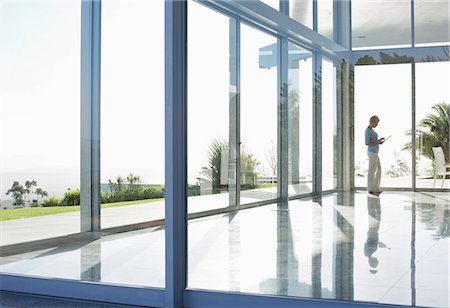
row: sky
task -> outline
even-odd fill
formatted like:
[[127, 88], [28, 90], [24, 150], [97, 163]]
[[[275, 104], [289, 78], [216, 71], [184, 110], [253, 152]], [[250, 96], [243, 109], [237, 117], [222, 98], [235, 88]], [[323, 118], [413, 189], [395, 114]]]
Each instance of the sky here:
[[[1, 57], [0, 122], [1, 193], [11, 186], [12, 181], [38, 180], [38, 185], [53, 195], [61, 196], [63, 190], [79, 188], [80, 118], [79, 112], [80, 90], [80, 0], [46, 1], [32, 0], [22, 1], [0, 0], [0, 44]], [[102, 182], [131, 172], [140, 176], [149, 184], [162, 184], [164, 180], [164, 30], [162, 1], [103, 0], [102, 36], [101, 135]], [[230, 87], [228, 78], [228, 18], [194, 3], [189, 4], [189, 38], [189, 182], [195, 182], [201, 168], [206, 165], [208, 145], [216, 138], [228, 138], [228, 108]], [[247, 26], [242, 26], [241, 101], [241, 130], [243, 146], [258, 158], [263, 172], [270, 174], [266, 154], [272, 142], [276, 143], [277, 69], [259, 69], [258, 49], [276, 43], [276, 39]], [[373, 107], [381, 102], [387, 103], [408, 100], [408, 86], [405, 72], [378, 67], [358, 70], [357, 77], [364, 81], [358, 91], [368, 94], [364, 97], [357, 93], [357, 103]], [[423, 78], [420, 94], [424, 101], [433, 94], [433, 101], [447, 98], [449, 79], [440, 63], [434, 68], [424, 68], [424, 75], [445, 76], [436, 80]], [[333, 68], [324, 70], [324, 102], [329, 102], [333, 93]], [[380, 133], [391, 134], [398, 123], [388, 114], [381, 116]], [[393, 76], [402, 76], [402, 87], [386, 91], [373, 91], [381, 79], [386, 86], [398, 80]], [[443, 12], [439, 11], [431, 17], [424, 13], [439, 30], [445, 25]], [[379, 110], [365, 109], [356, 127], [365, 124], [366, 115]], [[439, 1], [429, 2], [416, 0], [422, 7], [444, 5]], [[309, 69], [300, 69], [300, 80], [308, 79]], [[301, 126], [311, 128], [311, 121], [304, 117]], [[324, 157], [330, 162], [330, 149], [324, 147]], [[331, 145], [328, 134], [324, 141], [325, 147]], [[402, 1], [391, 1], [392, 6], [401, 5]], [[330, 121], [323, 121], [331, 125], [323, 131], [333, 131]], [[334, 113], [328, 110], [323, 117], [330, 117]], [[321, 7], [327, 7], [327, 1], [319, 1]], [[276, 1], [263, 1], [275, 7]], [[360, 8], [371, 8], [358, 1]], [[392, 145], [402, 143], [392, 138]], [[379, 75], [363, 75], [379, 71]], [[331, 171], [331, 163], [323, 166]], [[302, 165], [305, 174], [309, 166]], [[305, 100], [310, 94], [303, 92]], [[422, 105], [430, 106], [428, 101]]]

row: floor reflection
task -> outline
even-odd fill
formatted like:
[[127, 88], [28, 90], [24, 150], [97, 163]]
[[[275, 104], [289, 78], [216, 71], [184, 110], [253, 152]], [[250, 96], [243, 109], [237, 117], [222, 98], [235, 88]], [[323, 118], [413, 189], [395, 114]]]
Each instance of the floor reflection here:
[[379, 240], [379, 232], [381, 220], [381, 213], [380, 198], [372, 195], [368, 195], [367, 199], [369, 226], [367, 233], [367, 239], [365, 243], [364, 250], [364, 254], [368, 259], [368, 263], [370, 267], [369, 272], [373, 274], [377, 274], [377, 269], [379, 262], [378, 258], [374, 254], [378, 248], [387, 248], [386, 244], [385, 244]]
[[[361, 192], [325, 195], [321, 198], [297, 200], [191, 220], [188, 229], [188, 284], [190, 288], [302, 297], [308, 297], [432, 307], [449, 307], [449, 255], [450, 195], [442, 193], [385, 192], [378, 197]], [[49, 250], [36, 252], [27, 259], [14, 262], [16, 255], [2, 260], [1, 271], [36, 276], [53, 277], [141, 286], [164, 287], [164, 230], [159, 228], [129, 232], [68, 244]]]

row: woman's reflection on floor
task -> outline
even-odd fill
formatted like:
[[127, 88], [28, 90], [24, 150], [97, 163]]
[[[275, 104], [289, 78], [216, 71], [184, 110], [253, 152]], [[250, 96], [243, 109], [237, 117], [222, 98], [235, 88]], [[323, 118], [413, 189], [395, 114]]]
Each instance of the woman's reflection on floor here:
[[378, 258], [374, 255], [378, 248], [388, 248], [385, 244], [379, 240], [379, 232], [381, 220], [381, 211], [380, 198], [370, 195], [367, 197], [368, 213], [368, 226], [367, 239], [364, 246], [364, 253], [367, 258], [368, 256], [368, 263], [370, 267], [369, 271], [373, 274], [377, 274], [377, 269], [379, 262]]

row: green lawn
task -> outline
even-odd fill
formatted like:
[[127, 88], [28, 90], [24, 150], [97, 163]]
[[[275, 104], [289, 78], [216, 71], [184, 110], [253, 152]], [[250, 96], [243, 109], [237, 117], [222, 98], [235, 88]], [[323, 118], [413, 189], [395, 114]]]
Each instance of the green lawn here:
[[[24, 208], [10, 209], [0, 210], [0, 221], [27, 218], [38, 216], [57, 214], [61, 213], [76, 212], [80, 212], [80, 206], [56, 206], [54, 207], [42, 207]], [[101, 208], [109, 208], [113, 207], [133, 205], [152, 202], [163, 200], [164, 199], [148, 199], [146, 200], [142, 200], [119, 202], [103, 204], [102, 203]]]

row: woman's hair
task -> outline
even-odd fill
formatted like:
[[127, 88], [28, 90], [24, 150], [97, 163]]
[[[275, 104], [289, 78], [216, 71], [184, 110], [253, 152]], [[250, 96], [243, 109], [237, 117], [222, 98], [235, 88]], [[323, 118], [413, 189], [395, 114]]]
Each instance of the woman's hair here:
[[370, 123], [372, 123], [379, 118], [378, 117], [378, 116], [375, 115], [370, 118]]

